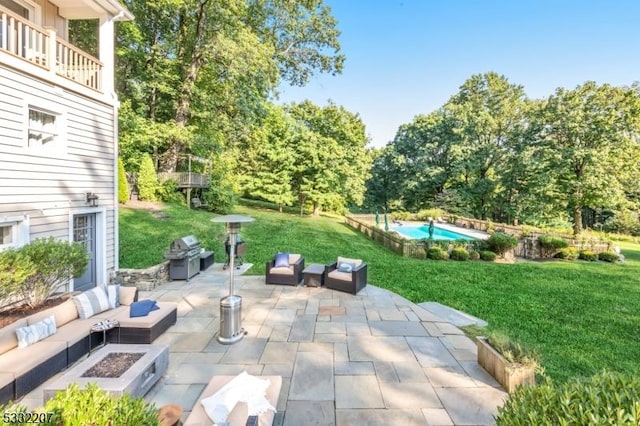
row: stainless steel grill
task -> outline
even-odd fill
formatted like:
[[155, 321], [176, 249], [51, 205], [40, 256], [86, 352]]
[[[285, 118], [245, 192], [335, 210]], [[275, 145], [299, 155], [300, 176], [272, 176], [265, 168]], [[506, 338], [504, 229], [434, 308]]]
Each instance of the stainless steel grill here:
[[169, 273], [171, 280], [188, 280], [192, 277], [200, 272], [200, 259], [201, 245], [198, 239], [194, 235], [190, 235], [176, 239], [171, 243], [169, 250], [164, 253], [164, 258], [170, 261]]

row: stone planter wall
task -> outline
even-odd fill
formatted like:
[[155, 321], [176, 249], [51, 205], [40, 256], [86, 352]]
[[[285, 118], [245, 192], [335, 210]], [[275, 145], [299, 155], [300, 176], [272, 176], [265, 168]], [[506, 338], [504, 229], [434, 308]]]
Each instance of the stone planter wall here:
[[115, 272], [111, 282], [125, 286], [134, 286], [143, 291], [149, 291], [153, 289], [158, 285], [169, 281], [169, 260], [145, 269], [121, 269]]
[[535, 385], [535, 371], [533, 367], [517, 366], [509, 362], [499, 353], [492, 347], [488, 343], [484, 337], [477, 337], [477, 351], [478, 363], [493, 377], [501, 384], [506, 391], [510, 393], [514, 392], [518, 385]]

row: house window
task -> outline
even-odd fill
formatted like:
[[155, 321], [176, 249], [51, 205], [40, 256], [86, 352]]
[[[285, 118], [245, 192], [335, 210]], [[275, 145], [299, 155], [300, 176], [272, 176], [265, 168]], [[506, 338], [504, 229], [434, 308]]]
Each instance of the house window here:
[[0, 217], [0, 251], [12, 247], [19, 247], [29, 242], [29, 216], [14, 216], [12, 217]]
[[6, 8], [22, 17], [38, 24], [42, 23], [41, 22], [40, 12], [41, 10], [40, 6], [32, 0], [0, 0], [0, 5]]
[[30, 107], [29, 110], [28, 133], [28, 147], [49, 147], [55, 145], [60, 138], [59, 135], [59, 116], [56, 114], [37, 109]]

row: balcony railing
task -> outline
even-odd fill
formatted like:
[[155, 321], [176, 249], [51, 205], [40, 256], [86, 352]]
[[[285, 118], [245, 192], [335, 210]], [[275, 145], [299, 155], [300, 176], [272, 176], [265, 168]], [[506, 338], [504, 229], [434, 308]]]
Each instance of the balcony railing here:
[[209, 188], [209, 178], [207, 175], [191, 172], [175, 172], [171, 173], [167, 172], [159, 172], [158, 175], [158, 180], [162, 182], [168, 180], [173, 180], [177, 182], [179, 188]]
[[102, 91], [102, 71], [103, 65], [99, 60], [65, 41], [56, 37], [55, 30], [45, 29], [0, 7], [0, 50], [6, 52], [59, 75], [65, 78], [76, 82], [97, 91]]

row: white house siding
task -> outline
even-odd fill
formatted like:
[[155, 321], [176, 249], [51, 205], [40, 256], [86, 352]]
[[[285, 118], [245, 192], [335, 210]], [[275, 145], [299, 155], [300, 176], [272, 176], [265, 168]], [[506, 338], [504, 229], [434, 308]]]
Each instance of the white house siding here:
[[[0, 218], [21, 215], [29, 215], [30, 239], [52, 236], [68, 241], [70, 234], [70, 217], [74, 209], [90, 208], [86, 201], [86, 192], [95, 192], [99, 197], [98, 204], [106, 223], [105, 248], [107, 274], [114, 270], [115, 260], [114, 174], [114, 127], [113, 106], [52, 85], [0, 65]], [[42, 107], [58, 105], [65, 113], [66, 129], [64, 129], [66, 142], [61, 149], [51, 152], [27, 147], [27, 105], [38, 106], [40, 102]]]

